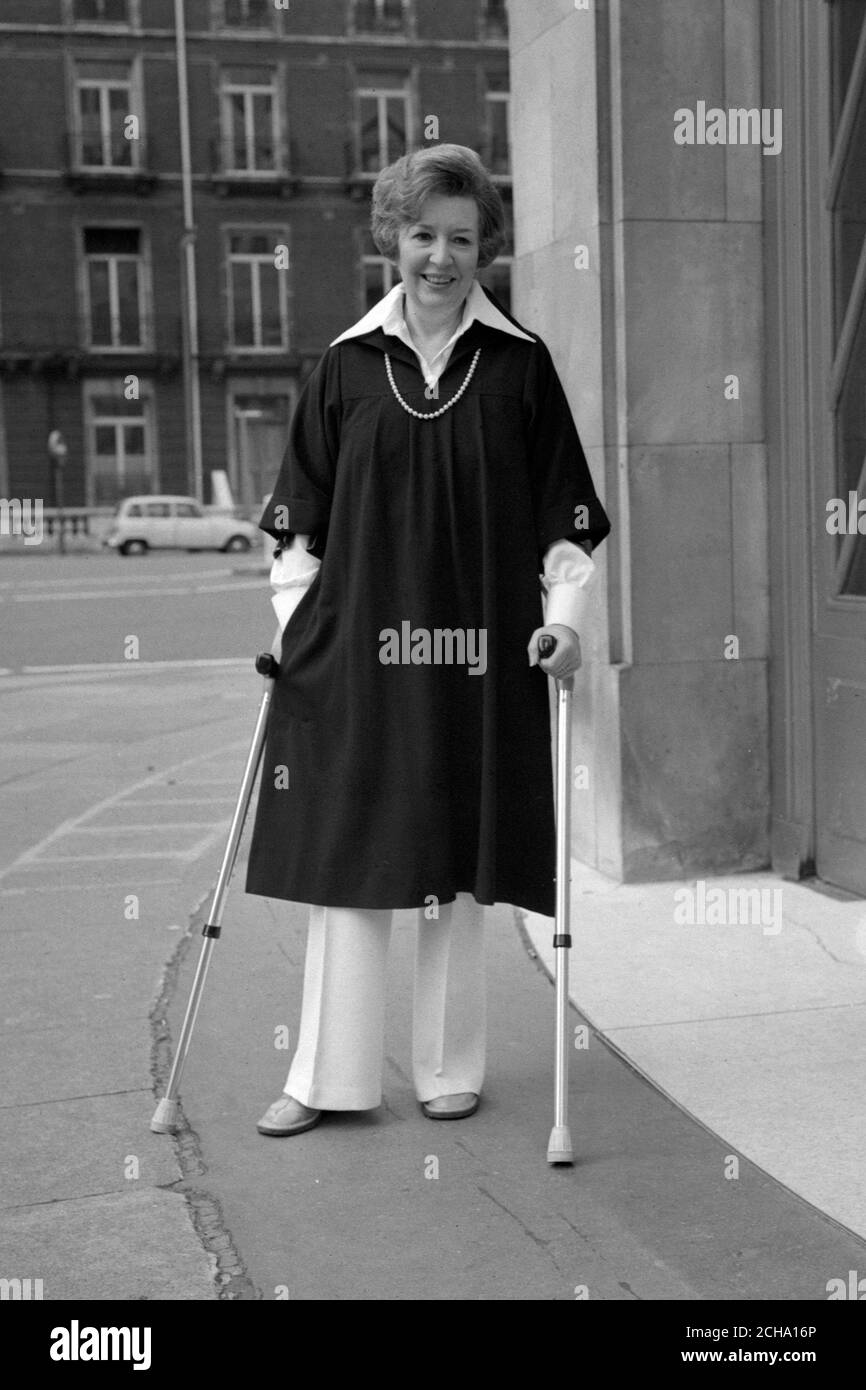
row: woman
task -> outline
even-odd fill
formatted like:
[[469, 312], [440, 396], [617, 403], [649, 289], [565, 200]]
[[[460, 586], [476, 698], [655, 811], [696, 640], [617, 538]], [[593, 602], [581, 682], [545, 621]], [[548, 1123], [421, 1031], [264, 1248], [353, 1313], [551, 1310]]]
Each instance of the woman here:
[[[498, 192], [473, 150], [442, 144], [404, 157], [381, 173], [373, 190], [372, 229], [377, 247], [399, 268], [401, 283], [328, 347], [300, 396], [280, 474], [260, 525], [280, 543], [271, 577], [281, 628], [273, 649], [279, 660], [246, 884], [248, 892], [311, 904], [300, 1036], [285, 1089], [257, 1126], [262, 1134], [297, 1134], [317, 1123], [323, 1110], [368, 1109], [381, 1103], [385, 961], [393, 909], [418, 908], [413, 1031], [413, 1078], [418, 1100], [430, 1118], [458, 1119], [476, 1110], [483, 1078], [485, 1041], [483, 907], [501, 901], [553, 916], [555, 844], [548, 685], [532, 667], [559, 677], [580, 667], [576, 604], [594, 565], [588, 554], [611, 529], [595, 491], [564, 394], [545, 345], [499, 309], [474, 278], [504, 245], [504, 212]], [[539, 661], [537, 640], [547, 631], [557, 639], [554, 654]]]

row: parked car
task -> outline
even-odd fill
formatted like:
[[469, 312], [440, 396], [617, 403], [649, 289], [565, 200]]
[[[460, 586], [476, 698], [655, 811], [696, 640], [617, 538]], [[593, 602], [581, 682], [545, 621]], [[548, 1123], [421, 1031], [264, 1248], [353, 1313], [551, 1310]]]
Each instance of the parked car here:
[[192, 497], [165, 495], [144, 495], [125, 498], [118, 504], [112, 526], [102, 542], [125, 556], [145, 553], [151, 549], [219, 550], [227, 552], [248, 551], [260, 537], [259, 529], [251, 523], [223, 513], [208, 511]]

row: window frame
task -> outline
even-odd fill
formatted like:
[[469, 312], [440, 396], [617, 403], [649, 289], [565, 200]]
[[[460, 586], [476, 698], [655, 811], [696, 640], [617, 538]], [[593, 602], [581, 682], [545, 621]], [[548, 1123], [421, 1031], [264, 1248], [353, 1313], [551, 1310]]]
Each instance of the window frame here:
[[268, 23], [258, 23], [242, 22], [238, 24], [230, 23], [226, 18], [226, 0], [211, 0], [210, 11], [210, 27], [212, 31], [225, 31], [232, 35], [241, 35], [245, 37], [282, 35], [284, 31], [284, 11], [276, 9], [272, 0], [268, 7]]
[[[149, 244], [144, 227], [140, 223], [112, 221], [102, 221], [97, 224], [88, 221], [80, 226], [78, 245], [80, 299], [82, 330], [81, 340], [86, 351], [101, 354], [126, 354], [152, 351], [152, 324], [150, 312], [151, 290]], [[108, 259], [111, 266], [118, 261], [133, 262], [138, 265], [138, 284], [139, 342], [102, 344], [93, 342], [93, 327], [90, 268], [92, 261]], [[86, 230], [101, 229], [134, 230], [139, 234], [139, 253], [89, 253], [86, 249]], [[114, 339], [115, 324], [120, 329], [119, 298], [117, 271], [109, 268], [109, 311]]]
[[62, 18], [65, 25], [76, 30], [98, 29], [116, 34], [123, 31], [136, 31], [141, 29], [141, 0], [126, 0], [127, 19], [123, 21], [100, 19], [77, 19], [75, 13], [78, 0], [63, 0]]
[[[362, 38], [366, 40], [389, 39], [397, 42], [416, 37], [416, 16], [414, 0], [400, 0], [402, 8], [402, 21], [399, 27], [386, 26], [378, 17], [388, 0], [348, 0], [347, 31], [348, 36]], [[363, 3], [372, 3], [375, 7], [377, 18], [373, 28], [369, 29], [360, 27], [358, 23], [358, 8]]]
[[[415, 149], [415, 120], [417, 77], [413, 70], [396, 72], [393, 79], [402, 85], [393, 87], [373, 86], [364, 81], [365, 74], [362, 70], [353, 72], [354, 83], [353, 90], [355, 140], [354, 161], [355, 165], [354, 176], [357, 180], [375, 182], [378, 172], [403, 154]], [[379, 149], [377, 170], [371, 171], [363, 169], [363, 131], [362, 102], [376, 98], [378, 104], [377, 117]], [[388, 101], [402, 98], [404, 105], [405, 151], [391, 153], [387, 148], [387, 113]], [[386, 142], [384, 154], [382, 147], [383, 131]]]
[[[73, 168], [84, 173], [95, 176], [131, 177], [144, 168], [145, 120], [140, 56], [126, 57], [118, 55], [103, 60], [90, 53], [79, 52], [70, 56], [69, 79], [69, 104], [71, 116], [69, 127]], [[100, 90], [100, 132], [103, 156], [107, 141], [110, 154], [112, 137], [108, 92], [112, 90], [127, 90], [128, 96], [126, 116], [135, 115], [139, 118], [140, 130], [139, 139], [124, 141], [130, 148], [130, 164], [106, 163], [94, 164], [84, 163], [84, 134], [80, 95], [83, 89]], [[83, 64], [102, 61], [108, 66], [126, 67], [127, 78], [96, 78], [79, 75]]]
[[508, 44], [510, 28], [507, 5], [503, 0], [503, 4], [505, 19], [505, 33], [493, 32], [487, 11], [492, 0], [481, 0], [478, 13], [478, 36], [480, 41]]
[[[399, 284], [400, 274], [398, 267], [377, 251], [367, 227], [358, 227], [356, 237], [357, 269], [357, 301], [362, 318], [373, 306], [367, 303], [367, 270], [374, 264], [382, 269], [382, 282], [389, 282], [379, 297], [379, 301], [391, 292], [394, 285]], [[373, 244], [373, 250], [366, 249]]]
[[[513, 177], [513, 148], [511, 122], [511, 90], [509, 73], [482, 67], [479, 76], [480, 100], [481, 104], [480, 124], [483, 142], [483, 158], [494, 182], [511, 185]], [[508, 170], [504, 173], [493, 169], [493, 154], [494, 132], [493, 109], [497, 106], [505, 106], [506, 137]], [[490, 79], [504, 77], [509, 84], [505, 91], [498, 91], [490, 87]]]
[[[288, 136], [284, 134], [281, 96], [283, 88], [281, 70], [277, 67], [267, 69], [271, 79], [268, 84], [231, 80], [229, 67], [222, 67], [219, 74], [218, 87], [219, 129], [220, 133], [219, 165], [222, 176], [240, 180], [258, 180], [286, 176]], [[274, 163], [269, 167], [250, 167], [242, 169], [234, 167], [234, 110], [231, 98], [240, 93], [244, 94], [244, 113], [243, 120], [246, 154], [255, 156], [255, 121], [252, 100], [256, 95], [270, 94], [271, 99], [271, 133]]]
[[[289, 352], [291, 343], [290, 286], [289, 281], [293, 264], [290, 227], [269, 222], [260, 224], [242, 223], [223, 225], [222, 232], [225, 255], [225, 292], [226, 300], [225, 329], [225, 354], [234, 358], [264, 356]], [[238, 263], [262, 265], [270, 264], [278, 278], [278, 308], [282, 341], [278, 346], [259, 343], [239, 344], [235, 342], [233, 265]], [[236, 235], [277, 233], [273, 246], [284, 244], [289, 248], [289, 270], [277, 271], [274, 265], [274, 253], [236, 253], [231, 250], [231, 238]], [[261, 310], [262, 300], [260, 268], [258, 274], [250, 276], [252, 318], [255, 338], [261, 339]], [[256, 307], [258, 307], [258, 326], [256, 331]]]

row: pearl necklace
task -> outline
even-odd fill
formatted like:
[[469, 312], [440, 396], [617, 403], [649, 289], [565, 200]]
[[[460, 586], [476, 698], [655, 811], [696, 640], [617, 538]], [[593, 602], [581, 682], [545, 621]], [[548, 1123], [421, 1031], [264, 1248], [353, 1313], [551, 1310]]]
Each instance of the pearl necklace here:
[[461, 387], [454, 397], [438, 410], [431, 413], [423, 413], [415, 410], [407, 404], [400, 394], [396, 386], [389, 356], [386, 352], [385, 354], [386, 371], [392, 391], [398, 402], [407, 413], [420, 420], [432, 420], [442, 415], [459, 401], [467, 389], [475, 371], [482, 349], [478, 348], [475, 353], [467, 375]]

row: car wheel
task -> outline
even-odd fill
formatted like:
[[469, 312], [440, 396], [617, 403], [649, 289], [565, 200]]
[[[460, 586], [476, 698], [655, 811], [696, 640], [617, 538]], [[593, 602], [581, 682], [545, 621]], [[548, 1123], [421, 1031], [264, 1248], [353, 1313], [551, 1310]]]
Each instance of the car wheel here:
[[149, 548], [147, 542], [140, 540], [129, 540], [119, 546], [119, 553], [124, 556], [137, 555], [143, 555], [147, 553]]
[[247, 537], [238, 534], [229, 538], [224, 547], [225, 553], [234, 553], [247, 552], [251, 547], [249, 539]]

